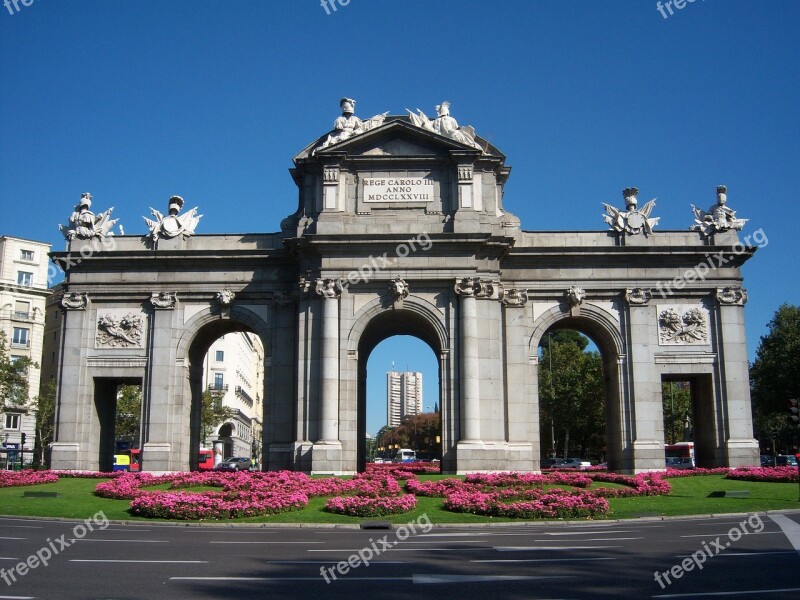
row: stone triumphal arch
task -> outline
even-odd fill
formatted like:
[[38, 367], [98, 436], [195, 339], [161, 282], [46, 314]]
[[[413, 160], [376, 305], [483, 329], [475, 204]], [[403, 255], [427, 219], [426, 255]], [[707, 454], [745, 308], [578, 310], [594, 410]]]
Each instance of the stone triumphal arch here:
[[51, 255], [67, 274], [52, 316], [58, 324], [58, 412], [52, 463], [56, 469], [99, 469], [107, 463], [109, 405], [115, 382], [138, 382], [143, 386], [141, 441], [144, 471], [188, 470], [196, 463], [203, 355], [216, 337], [230, 331], [248, 331], [262, 338], [264, 350], [262, 465], [267, 469], [291, 469], [319, 473], [349, 473], [363, 465], [366, 360], [378, 342], [394, 334], [414, 335], [429, 345], [439, 359], [443, 471], [539, 470], [538, 344], [547, 331], [566, 326], [589, 334], [602, 352], [605, 369], [609, 466], [625, 473], [664, 468], [661, 382], [678, 377], [693, 382], [698, 460], [707, 466], [755, 464], [758, 452], [752, 431], [740, 266], [755, 250], [738, 242], [742, 222], [726, 205], [724, 186], [709, 213], [695, 208], [695, 225], [683, 231], [655, 231], [654, 202], [639, 207], [635, 187], [624, 190], [624, 208], [606, 205], [608, 231], [527, 232], [503, 204], [503, 189], [511, 171], [502, 153], [468, 127], [459, 127], [444, 102], [431, 120], [422, 112], [360, 120], [354, 113], [354, 101], [345, 98], [333, 131], [320, 137], [295, 156], [291, 174], [299, 190], [299, 204], [276, 233], [202, 235], [198, 210], [183, 211], [183, 198], [171, 197], [166, 216], [155, 209], [146, 235], [113, 236], [110, 211], [93, 215], [89, 196], [84, 196], [64, 229], [69, 249]]

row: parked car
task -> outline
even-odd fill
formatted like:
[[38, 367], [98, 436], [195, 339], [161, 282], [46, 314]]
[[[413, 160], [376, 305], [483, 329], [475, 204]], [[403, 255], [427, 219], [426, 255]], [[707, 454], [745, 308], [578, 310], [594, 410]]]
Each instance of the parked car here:
[[552, 468], [564, 459], [560, 458], [542, 458], [540, 461], [540, 467], [543, 469], [548, 468]]
[[760, 465], [763, 467], [769, 467], [773, 466], [773, 459], [771, 456], [767, 455], [760, 455]]
[[797, 467], [798, 463], [796, 457], [793, 455], [778, 455], [776, 458], [776, 466], [788, 466]]
[[249, 457], [232, 457], [223, 461], [214, 467], [214, 470], [221, 471], [242, 471], [251, 470], [252, 465]]
[[553, 468], [558, 469], [584, 469], [590, 467], [591, 463], [588, 461], [583, 461], [578, 458], [567, 458], [560, 461], [553, 466]]

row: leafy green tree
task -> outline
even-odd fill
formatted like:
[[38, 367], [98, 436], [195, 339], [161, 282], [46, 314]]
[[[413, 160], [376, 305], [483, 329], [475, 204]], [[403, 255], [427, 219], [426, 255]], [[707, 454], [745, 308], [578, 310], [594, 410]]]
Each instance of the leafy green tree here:
[[30, 368], [38, 368], [38, 364], [27, 357], [12, 359], [9, 353], [5, 333], [0, 330], [0, 400], [4, 405], [25, 406], [29, 399], [29, 390], [28, 373]]
[[36, 419], [35, 423], [36, 431], [36, 436], [34, 454], [34, 463], [41, 465], [46, 464], [46, 452], [49, 444], [53, 442], [56, 404], [56, 381], [52, 379], [42, 387], [42, 393], [35, 398], [33, 402], [33, 407], [36, 412]]
[[577, 332], [560, 331], [543, 338], [539, 372], [539, 389], [542, 456], [549, 456], [554, 446], [557, 453], [563, 452], [565, 444], [569, 454], [579, 454], [584, 457], [601, 454], [605, 445], [605, 390], [601, 355], [596, 352], [584, 352], [589, 343], [586, 337]]
[[662, 394], [665, 436], [665, 443], [672, 444], [684, 441], [684, 424], [686, 416], [691, 416], [692, 412], [691, 390], [689, 382], [677, 381], [679, 382], [662, 382]]
[[233, 409], [223, 404], [224, 395], [207, 390], [203, 392], [201, 408], [201, 440], [206, 440], [213, 430], [219, 425], [225, 421], [232, 418], [236, 414]]
[[133, 442], [134, 443], [138, 441], [139, 437], [142, 395], [141, 386], [137, 385], [120, 385], [117, 391], [117, 399], [115, 421], [115, 437], [117, 441]]
[[787, 413], [789, 399], [799, 397], [800, 393], [800, 306], [783, 304], [778, 309], [769, 323], [768, 335], [762, 336], [756, 352], [756, 359], [750, 370], [752, 396], [757, 410], [766, 415], [773, 413]]

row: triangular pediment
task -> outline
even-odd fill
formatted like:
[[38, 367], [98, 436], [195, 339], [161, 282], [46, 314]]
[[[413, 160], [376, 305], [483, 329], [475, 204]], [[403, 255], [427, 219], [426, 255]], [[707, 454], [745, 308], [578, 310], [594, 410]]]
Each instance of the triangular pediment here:
[[[305, 148], [294, 160], [306, 159], [313, 155], [321, 158], [327, 155], [340, 155], [344, 153], [349, 156], [368, 156], [419, 157], [449, 157], [452, 151], [481, 153], [474, 148], [409, 123], [408, 117], [398, 116], [389, 116], [382, 125], [341, 142], [321, 148], [327, 138], [327, 134]], [[492, 146], [484, 143], [491, 154], [498, 154]]]

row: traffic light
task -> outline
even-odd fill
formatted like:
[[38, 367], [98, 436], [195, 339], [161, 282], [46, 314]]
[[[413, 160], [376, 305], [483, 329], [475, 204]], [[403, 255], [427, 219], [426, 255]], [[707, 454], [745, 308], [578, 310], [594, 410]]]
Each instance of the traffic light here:
[[26, 433], [22, 432], [24, 433], [21, 433], [21, 448], [24, 448], [26, 441]]
[[800, 408], [798, 405], [798, 399], [789, 399], [789, 411], [791, 423], [799, 427], [800, 427]]

